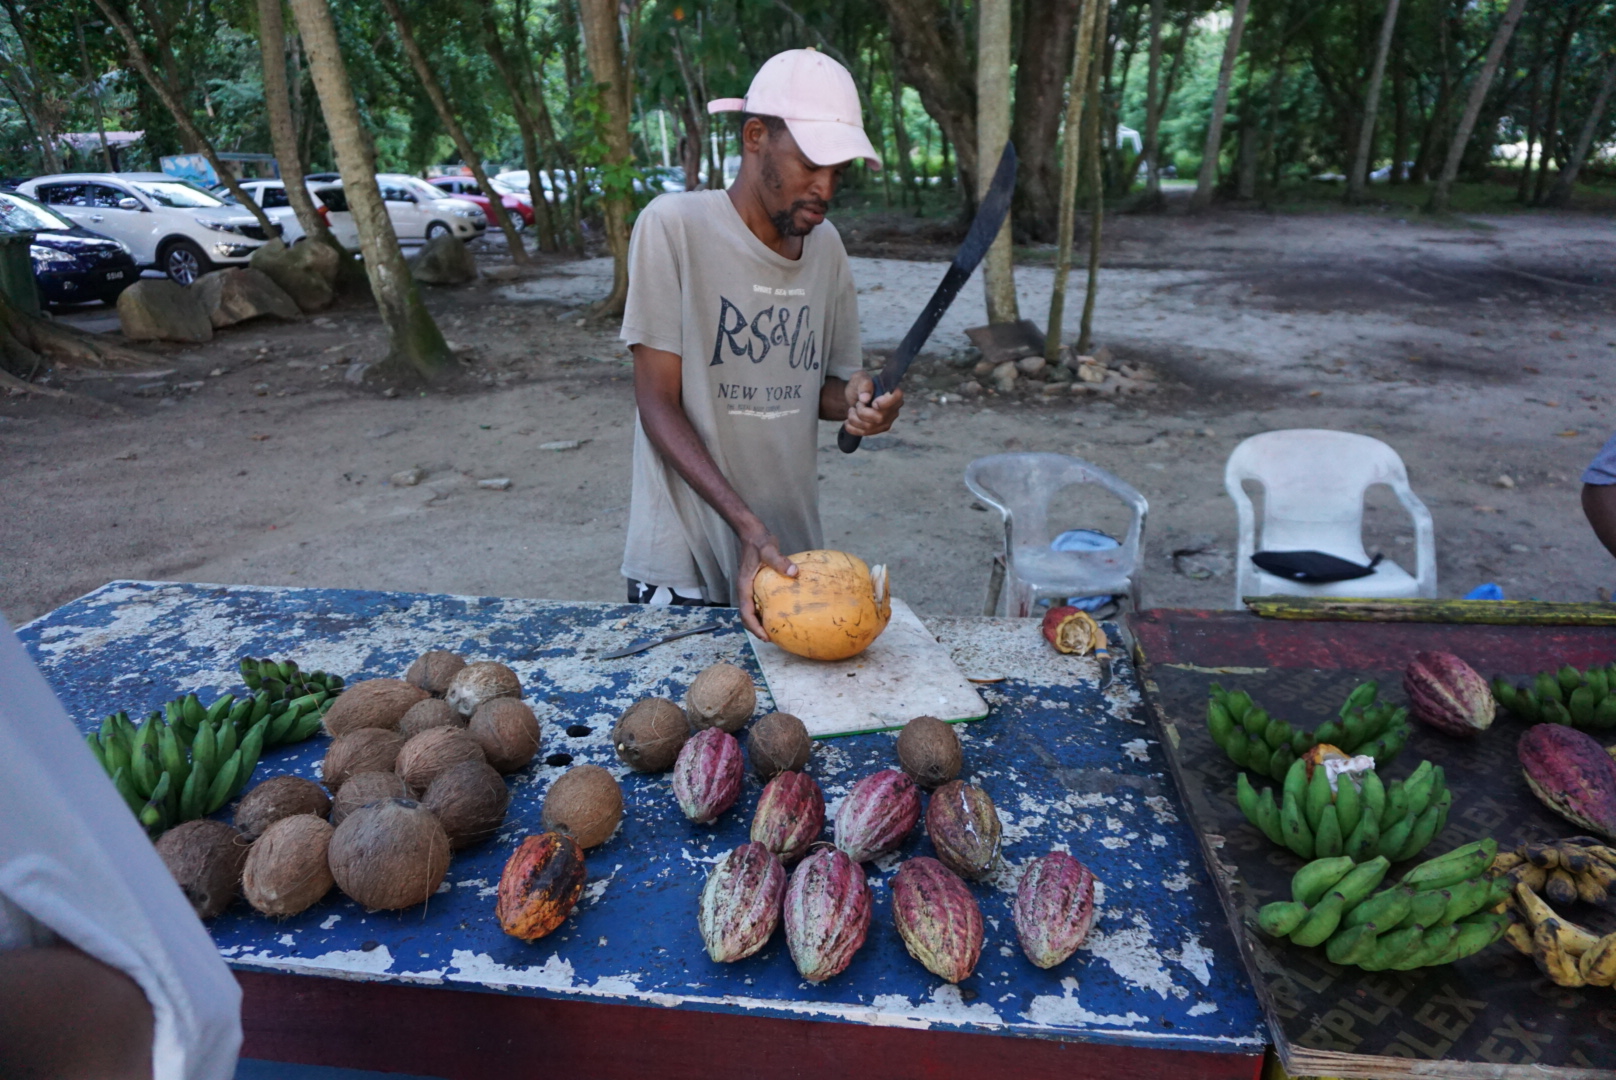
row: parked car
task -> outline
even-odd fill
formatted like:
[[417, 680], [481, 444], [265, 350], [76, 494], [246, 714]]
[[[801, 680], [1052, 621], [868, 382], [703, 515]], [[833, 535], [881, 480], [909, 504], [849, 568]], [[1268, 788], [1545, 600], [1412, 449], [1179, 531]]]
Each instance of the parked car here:
[[[448, 195], [417, 177], [400, 174], [378, 174], [377, 179], [395, 234], [402, 243], [422, 242], [443, 235], [453, 235], [467, 242], [486, 233], [487, 220], [481, 208], [465, 200]], [[358, 235], [341, 182], [311, 185], [311, 190], [327, 207], [331, 230], [338, 241], [350, 248], [358, 248]]]
[[[468, 200], [481, 208], [486, 218], [491, 218], [491, 199], [484, 194], [474, 178], [463, 176], [444, 176], [427, 181], [430, 185], [454, 197]], [[500, 193], [503, 206], [513, 217], [514, 224], [519, 231], [533, 225], [535, 218], [534, 209], [530, 202], [518, 195], [510, 193]]]
[[305, 182], [329, 182], [340, 181], [341, 177], [340, 173], [335, 172], [305, 173]]
[[139, 278], [140, 271], [126, 246], [116, 240], [93, 233], [32, 199], [15, 192], [0, 192], [0, 229], [11, 231], [32, 231], [36, 235], [30, 246], [34, 277], [42, 300], [53, 305], [95, 301], [114, 302], [122, 290]]
[[156, 267], [179, 284], [188, 284], [219, 265], [244, 264], [254, 250], [269, 239], [257, 219], [201, 189], [160, 173], [82, 173], [41, 176], [19, 185], [19, 192], [36, 199], [79, 225], [114, 238], [128, 247], [137, 265]]
[[[282, 227], [282, 239], [288, 246], [304, 238], [306, 234], [291, 205], [283, 181], [276, 179], [247, 179], [238, 182], [271, 219]], [[227, 204], [235, 205], [236, 201], [226, 185], [221, 184], [210, 190]], [[329, 215], [318, 196], [311, 191], [310, 195], [317, 211], [330, 227]]]

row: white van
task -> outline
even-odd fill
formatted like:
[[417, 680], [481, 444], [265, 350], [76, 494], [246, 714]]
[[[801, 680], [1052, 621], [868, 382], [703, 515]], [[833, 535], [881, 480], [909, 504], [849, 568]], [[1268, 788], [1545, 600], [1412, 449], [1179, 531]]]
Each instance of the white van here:
[[[416, 177], [400, 174], [378, 174], [377, 179], [395, 234], [401, 243], [414, 244], [443, 235], [452, 235], [466, 242], [481, 236], [487, 231], [487, 219], [480, 207], [466, 200], [449, 196], [439, 189]], [[309, 185], [311, 191], [326, 209], [332, 233], [339, 242], [351, 249], [358, 249], [358, 234], [340, 179], [333, 182], [316, 182]]]

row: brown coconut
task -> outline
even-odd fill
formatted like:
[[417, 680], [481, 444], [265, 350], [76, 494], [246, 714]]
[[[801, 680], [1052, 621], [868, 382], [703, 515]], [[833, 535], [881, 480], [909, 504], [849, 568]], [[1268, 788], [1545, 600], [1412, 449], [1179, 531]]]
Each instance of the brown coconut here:
[[921, 787], [930, 790], [955, 779], [962, 769], [962, 746], [952, 726], [933, 716], [920, 716], [909, 721], [901, 731], [897, 740], [897, 753], [904, 772]]
[[452, 765], [467, 761], [486, 761], [485, 756], [478, 742], [464, 728], [432, 728], [408, 740], [399, 752], [394, 768], [414, 794], [423, 793], [440, 772]]
[[400, 720], [397, 730], [407, 739], [423, 731], [438, 727], [463, 727], [466, 721], [445, 701], [438, 698], [429, 698], [412, 705]]
[[331, 805], [330, 799], [316, 782], [301, 777], [282, 775], [269, 778], [248, 791], [236, 806], [234, 824], [249, 840], [257, 838], [273, 821], [298, 814], [313, 814], [320, 817], [328, 816]]
[[521, 698], [521, 685], [517, 674], [504, 664], [490, 661], [481, 661], [467, 665], [452, 678], [446, 691], [446, 700], [464, 717], [471, 717], [480, 705], [489, 700], [505, 697]]
[[410, 791], [403, 778], [393, 771], [372, 770], [352, 774], [344, 782], [332, 801], [330, 815], [331, 824], [336, 827], [350, 814], [363, 806], [389, 798], [406, 798], [410, 796]]
[[458, 849], [486, 840], [495, 834], [505, 817], [510, 798], [509, 790], [497, 770], [483, 762], [467, 761], [446, 768], [434, 779], [422, 797], [421, 804], [438, 817], [453, 848]]
[[243, 868], [242, 888], [248, 902], [261, 913], [272, 916], [288, 916], [302, 912], [324, 897], [335, 881], [328, 863], [328, 849], [335, 831], [329, 822], [311, 814], [284, 818], [272, 824], [252, 845]]
[[531, 708], [518, 698], [495, 698], [480, 705], [471, 717], [467, 730], [481, 748], [488, 763], [502, 773], [509, 773], [525, 767], [536, 756], [541, 744], [541, 732], [539, 723]]
[[395, 729], [401, 718], [412, 705], [430, 696], [427, 692], [402, 680], [392, 679], [375, 679], [352, 684], [343, 689], [324, 716], [323, 724], [327, 734], [334, 737], [363, 728]]
[[812, 742], [802, 721], [792, 714], [776, 712], [764, 716], [753, 725], [747, 736], [747, 750], [754, 770], [760, 779], [767, 780], [784, 771], [802, 771], [811, 756]]
[[411, 664], [405, 675], [405, 681], [440, 698], [446, 691], [451, 681], [466, 665], [464, 658], [453, 652], [442, 650], [434, 650], [424, 653]]
[[384, 910], [405, 908], [424, 902], [436, 892], [450, 865], [450, 843], [439, 818], [413, 800], [389, 799], [366, 806], [350, 814], [332, 834], [329, 853], [329, 867], [339, 889], [366, 908]]
[[726, 663], [717, 663], [703, 670], [692, 683], [685, 697], [685, 710], [691, 724], [697, 729], [718, 727], [733, 734], [746, 724], [756, 707], [756, 692], [751, 677], [739, 667]]
[[579, 765], [568, 770], [552, 783], [542, 805], [540, 820], [545, 830], [568, 833], [583, 849], [599, 846], [612, 835], [621, 820], [623, 803], [621, 788], [610, 772], [598, 765]]
[[198, 819], [183, 823], [167, 831], [156, 841], [155, 848], [200, 918], [207, 919], [218, 915], [232, 903], [240, 889], [243, 865], [249, 850], [248, 838], [223, 822], [207, 819]]
[[612, 741], [619, 758], [633, 770], [644, 773], [658, 772], [671, 769], [690, 734], [688, 718], [677, 704], [665, 698], [647, 698], [634, 703], [617, 720], [612, 732]]
[[393, 769], [402, 749], [406, 744], [406, 738], [396, 731], [378, 728], [360, 728], [334, 739], [329, 746], [322, 764], [322, 780], [329, 791], [338, 792], [348, 777], [361, 772]]

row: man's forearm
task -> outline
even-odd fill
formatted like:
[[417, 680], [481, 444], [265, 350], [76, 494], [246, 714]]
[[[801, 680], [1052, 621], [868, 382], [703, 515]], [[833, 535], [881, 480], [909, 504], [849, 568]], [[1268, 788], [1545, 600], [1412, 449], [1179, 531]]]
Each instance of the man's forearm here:
[[152, 1076], [153, 1008], [137, 985], [129, 976], [69, 946], [57, 946], [0, 951], [0, 1075], [8, 1078], [89, 1077], [141, 1080]]
[[711, 505], [742, 540], [751, 539], [763, 529], [762, 523], [719, 470], [681, 405], [675, 405], [660, 401], [641, 401], [640, 420], [648, 438], [658, 452], [705, 502]]
[[1616, 555], [1616, 485], [1584, 484], [1582, 491], [1582, 502], [1585, 514], [1596, 536], [1612, 555]]
[[846, 420], [848, 414], [847, 385], [846, 381], [836, 377], [827, 376], [822, 385], [819, 404], [819, 420], [841, 422]]

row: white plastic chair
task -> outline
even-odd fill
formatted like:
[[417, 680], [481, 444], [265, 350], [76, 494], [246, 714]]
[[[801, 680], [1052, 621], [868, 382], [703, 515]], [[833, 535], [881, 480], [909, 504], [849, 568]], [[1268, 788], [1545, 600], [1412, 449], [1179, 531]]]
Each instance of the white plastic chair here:
[[[987, 613], [996, 614], [1002, 573], [1009, 581], [1008, 612], [1017, 617], [1029, 617], [1038, 598], [1127, 594], [1135, 610], [1139, 609], [1138, 560], [1148, 503], [1138, 491], [1109, 472], [1076, 458], [1054, 453], [1009, 453], [979, 458], [968, 465], [964, 475], [965, 484], [978, 499], [1001, 512], [1005, 527], [1004, 547], [990, 580]], [[1098, 551], [1051, 551], [1052, 532], [1047, 517], [1053, 495], [1075, 484], [1094, 484], [1112, 493], [1134, 511], [1131, 522], [1118, 548]]]
[[[1368, 598], [1436, 597], [1436, 566], [1433, 522], [1428, 509], [1410, 488], [1403, 460], [1388, 444], [1362, 434], [1320, 429], [1270, 431], [1246, 439], [1233, 450], [1226, 464], [1225, 487], [1237, 507], [1239, 530], [1234, 608], [1241, 608], [1243, 596], [1276, 594]], [[1387, 558], [1367, 577], [1325, 584], [1305, 584], [1267, 573], [1250, 560], [1259, 547], [1253, 503], [1241, 484], [1247, 479], [1262, 484], [1264, 505], [1261, 527], [1261, 551], [1317, 550], [1367, 566], [1369, 559], [1362, 542], [1364, 494], [1371, 485], [1384, 484], [1391, 488], [1414, 522], [1417, 572], [1413, 576]]]

